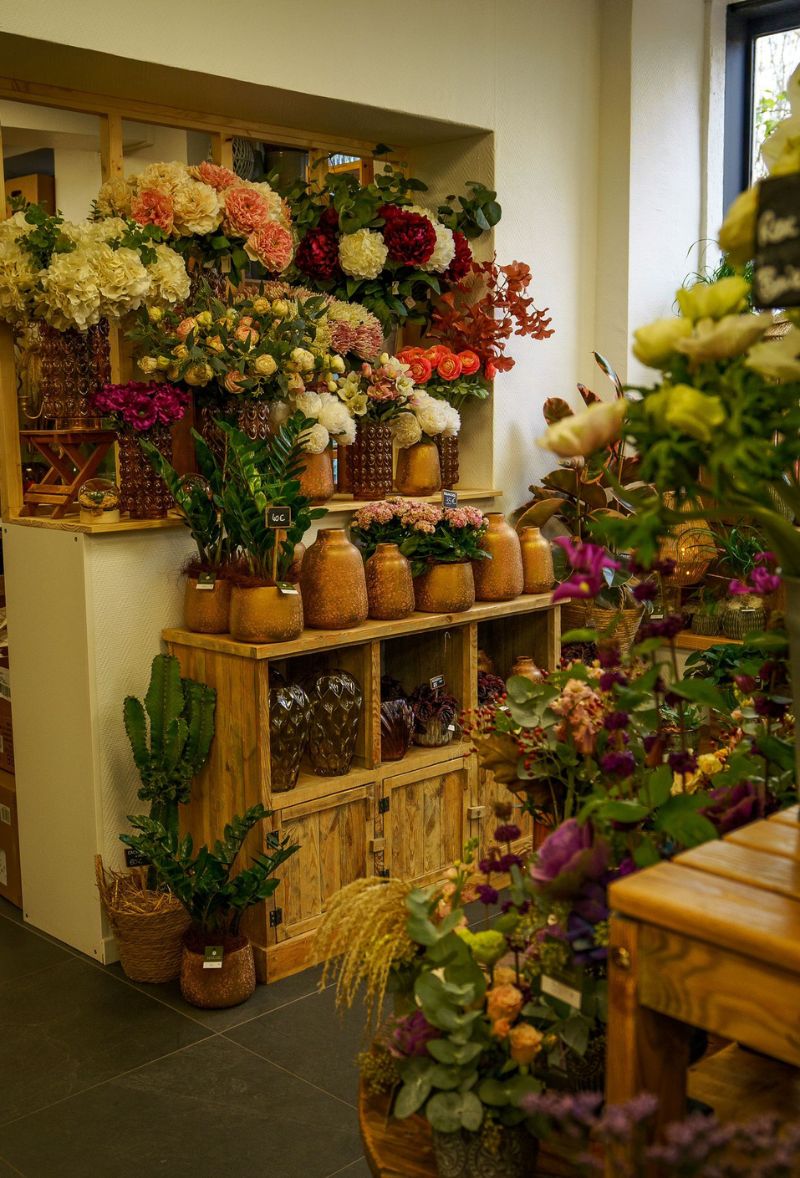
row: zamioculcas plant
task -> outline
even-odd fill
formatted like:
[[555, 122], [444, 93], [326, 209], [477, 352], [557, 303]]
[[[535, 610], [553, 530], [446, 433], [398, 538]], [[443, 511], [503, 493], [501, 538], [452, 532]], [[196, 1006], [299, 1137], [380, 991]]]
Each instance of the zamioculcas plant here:
[[197, 572], [216, 572], [228, 562], [230, 544], [224, 528], [221, 504], [222, 489], [225, 479], [225, 460], [217, 462], [205, 439], [198, 432], [192, 431], [199, 474], [180, 475], [154, 444], [144, 437], [140, 439], [140, 444], [156, 471], [164, 481], [197, 547]]
[[214, 732], [215, 690], [206, 684], [181, 678], [179, 661], [173, 656], [161, 654], [153, 658], [150, 682], [144, 702], [133, 696], [126, 697], [123, 708], [125, 727], [141, 782], [138, 798], [151, 803], [150, 817], [177, 836], [178, 805], [189, 800], [191, 782], [206, 762]]

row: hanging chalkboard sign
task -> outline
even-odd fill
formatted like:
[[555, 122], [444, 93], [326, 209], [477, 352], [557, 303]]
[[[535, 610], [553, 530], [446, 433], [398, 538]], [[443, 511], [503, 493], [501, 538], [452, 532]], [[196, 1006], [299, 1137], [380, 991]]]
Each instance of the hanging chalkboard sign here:
[[755, 305], [765, 308], [780, 308], [800, 305], [800, 173], [764, 179], [759, 186], [758, 212], [756, 226], [756, 256], [754, 264], [753, 297]]

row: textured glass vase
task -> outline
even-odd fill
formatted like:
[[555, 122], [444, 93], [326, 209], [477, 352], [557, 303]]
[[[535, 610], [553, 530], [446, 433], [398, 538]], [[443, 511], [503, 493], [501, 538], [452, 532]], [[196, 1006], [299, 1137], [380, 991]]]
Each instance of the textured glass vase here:
[[315, 773], [322, 776], [338, 776], [348, 773], [354, 757], [362, 709], [362, 690], [356, 679], [346, 671], [334, 670], [317, 675], [309, 692], [310, 720], [308, 743], [308, 755]]
[[[143, 435], [131, 429], [123, 429], [118, 432], [121, 502], [121, 511], [128, 512], [131, 519], [163, 519], [174, 502], [165, 484], [156, 472], [141, 447], [139, 439]], [[153, 443], [167, 460], [171, 462], [172, 444], [169, 426], [157, 425], [146, 432], [147, 439]]]
[[381, 762], [400, 761], [405, 755], [410, 745], [415, 725], [413, 711], [405, 699], [392, 699], [380, 703]]
[[455, 488], [459, 481], [459, 438], [457, 434], [449, 435], [436, 435], [436, 443], [439, 453], [442, 488], [451, 489]]
[[270, 688], [269, 703], [270, 760], [271, 788], [273, 792], [283, 792], [293, 789], [296, 785], [308, 737], [311, 711], [309, 700], [303, 688], [298, 685], [283, 685]]

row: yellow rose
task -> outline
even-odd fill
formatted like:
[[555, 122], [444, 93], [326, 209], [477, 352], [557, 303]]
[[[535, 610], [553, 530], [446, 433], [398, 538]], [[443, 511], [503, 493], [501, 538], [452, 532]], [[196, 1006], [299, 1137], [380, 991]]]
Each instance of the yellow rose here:
[[755, 253], [755, 239], [758, 196], [758, 185], [754, 185], [737, 196], [730, 206], [718, 235], [719, 245], [733, 265], [744, 265]]
[[716, 319], [745, 309], [749, 285], [745, 278], [737, 276], [730, 276], [710, 284], [700, 282], [689, 288], [682, 288], [676, 292], [676, 298], [681, 312], [687, 319], [696, 320], [710, 318]]
[[240, 371], [234, 370], [230, 370], [226, 375], [224, 379], [224, 386], [227, 391], [233, 394], [238, 394], [244, 392], [244, 387], [242, 383], [244, 376]]
[[761, 148], [761, 156], [771, 175], [778, 176], [800, 171], [800, 119], [796, 117], [789, 117], [780, 122]]
[[151, 323], [159, 323], [163, 317], [163, 310], [155, 305], [148, 308], [148, 317]]
[[345, 363], [343, 357], [338, 355], [333, 355], [330, 359], [330, 367], [332, 371], [341, 374], [345, 373]]
[[526, 1023], [521, 1023], [510, 1030], [508, 1037], [509, 1041], [511, 1058], [520, 1066], [529, 1065], [536, 1057], [542, 1049], [543, 1034], [531, 1025]]
[[666, 388], [646, 398], [644, 405], [647, 413], [661, 429], [674, 428], [702, 442], [710, 442], [714, 429], [723, 423], [726, 417], [725, 410], [719, 397], [706, 394], [684, 384]]
[[622, 397], [612, 401], [593, 404], [581, 413], [553, 423], [536, 442], [540, 447], [551, 451], [561, 457], [588, 456], [612, 443], [620, 437], [623, 419], [627, 410], [627, 403]]
[[206, 338], [205, 345], [208, 350], [219, 354], [225, 350], [225, 346], [219, 335], [216, 335]]
[[277, 369], [277, 364], [274, 358], [268, 353], [264, 353], [256, 358], [253, 364], [254, 369], [261, 377], [268, 377], [273, 375]]
[[157, 369], [166, 371], [172, 363], [172, 361], [170, 357], [163, 355], [159, 355], [157, 359]]
[[773, 321], [770, 312], [758, 315], [746, 314], [726, 316], [718, 320], [710, 319], [699, 320], [694, 326], [694, 330], [688, 337], [678, 340], [675, 348], [697, 363], [727, 359], [742, 354], [763, 335]]
[[752, 347], [745, 361], [746, 365], [766, 378], [775, 380], [781, 383], [786, 383], [800, 380], [800, 328], [793, 326], [784, 336], [778, 339], [764, 341]]
[[272, 310], [274, 314], [280, 318], [284, 318], [288, 316], [290, 312], [289, 304], [286, 300], [280, 299], [276, 299], [272, 304]]
[[692, 332], [691, 323], [686, 319], [675, 316], [659, 319], [650, 324], [635, 331], [634, 336], [633, 354], [642, 363], [650, 367], [657, 368], [665, 366], [676, 349], [676, 342]]
[[187, 346], [183, 344], [180, 344], [173, 349], [173, 354], [176, 358], [181, 360], [186, 359], [189, 355], [189, 351]]
[[177, 381], [180, 377], [180, 366], [177, 364], [170, 364], [166, 371], [167, 378], [171, 381]]
[[487, 1014], [490, 1020], [506, 1019], [513, 1020], [518, 1016], [524, 1003], [523, 995], [515, 985], [509, 983], [505, 983], [500, 985], [496, 985], [487, 992], [486, 999]]
[[189, 366], [183, 378], [188, 385], [196, 387], [205, 385], [212, 379], [213, 371], [208, 363], [196, 363]]
[[270, 310], [270, 301], [262, 295], [253, 300], [253, 309], [257, 315], [266, 315]]
[[138, 366], [142, 372], [149, 375], [158, 369], [158, 361], [156, 357], [150, 356], [140, 357], [138, 361]]
[[313, 355], [310, 351], [296, 346], [291, 353], [291, 360], [297, 367], [299, 371], [313, 371], [315, 364], [315, 360]]
[[196, 314], [196, 324], [204, 329], [207, 329], [211, 327], [213, 322], [213, 318], [211, 312], [206, 310]]

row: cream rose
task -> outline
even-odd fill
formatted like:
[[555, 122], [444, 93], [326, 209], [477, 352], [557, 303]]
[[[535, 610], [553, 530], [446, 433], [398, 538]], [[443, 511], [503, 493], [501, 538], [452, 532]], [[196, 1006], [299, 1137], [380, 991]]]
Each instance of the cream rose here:
[[158, 370], [158, 362], [156, 357], [150, 356], [145, 356], [138, 359], [138, 366], [141, 371], [147, 375], [149, 375]]
[[627, 402], [621, 397], [613, 401], [593, 404], [580, 414], [564, 418], [550, 426], [536, 442], [540, 447], [551, 451], [560, 457], [586, 457], [616, 441], [620, 436], [622, 424], [627, 408]]
[[384, 242], [383, 236], [379, 232], [365, 228], [350, 234], [343, 234], [339, 244], [339, 260], [342, 270], [349, 276], [362, 279], [374, 279], [383, 271], [388, 255], [388, 250]]
[[678, 340], [676, 349], [696, 363], [727, 359], [742, 354], [763, 335], [773, 322], [771, 313], [757, 315], [744, 314], [726, 316], [718, 320], [704, 319], [697, 322], [691, 335]]
[[307, 453], [317, 454], [321, 453], [327, 448], [330, 443], [330, 436], [327, 429], [322, 425], [318, 423], [301, 435], [303, 448]]
[[267, 378], [273, 375], [277, 369], [277, 364], [273, 356], [267, 353], [263, 353], [256, 358], [253, 363], [253, 369], [259, 376]]
[[299, 347], [295, 347], [291, 353], [291, 360], [301, 372], [309, 372], [314, 370], [315, 364], [315, 358], [311, 352]]
[[210, 365], [206, 363], [195, 363], [188, 368], [183, 378], [188, 385], [198, 387], [206, 385], [213, 378], [213, 371]]
[[177, 188], [173, 198], [174, 206], [174, 230], [178, 236], [204, 235], [209, 233], [218, 227], [222, 219], [222, 211], [217, 191], [208, 185], [188, 178], [185, 183]]
[[697, 283], [690, 288], [682, 288], [676, 292], [676, 300], [683, 315], [692, 321], [708, 318], [718, 319], [722, 317], [745, 309], [749, 287], [747, 280], [738, 276], [730, 276], [709, 284], [701, 282]]
[[635, 331], [634, 335], [633, 354], [642, 363], [650, 367], [659, 368], [667, 364], [675, 351], [678, 340], [691, 334], [692, 326], [689, 320], [675, 316], [659, 319], [650, 324]]
[[783, 383], [787, 383], [800, 380], [800, 328], [793, 326], [784, 336], [778, 339], [761, 342], [751, 348], [745, 362], [747, 366], [756, 371], [763, 377]]

